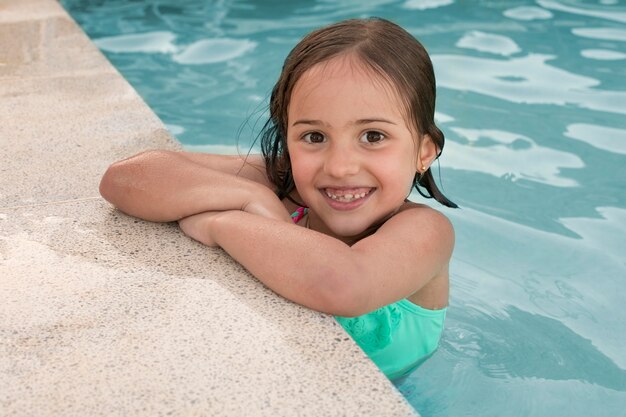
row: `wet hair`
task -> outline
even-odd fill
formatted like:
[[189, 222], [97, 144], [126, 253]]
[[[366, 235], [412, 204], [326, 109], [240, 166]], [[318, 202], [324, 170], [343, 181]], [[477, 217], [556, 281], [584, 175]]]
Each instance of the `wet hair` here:
[[[403, 101], [409, 120], [415, 127], [420, 141], [424, 134], [429, 134], [437, 148], [437, 159], [444, 148], [444, 135], [434, 122], [436, 86], [432, 63], [426, 50], [415, 38], [399, 26], [381, 18], [347, 20], [323, 27], [310, 33], [301, 40], [288, 55], [284, 63], [281, 74], [272, 91], [270, 102], [270, 116], [261, 133], [261, 147], [269, 180], [275, 185], [278, 197], [291, 199], [290, 194], [295, 187], [287, 144], [288, 108], [294, 87], [303, 74], [315, 65], [341, 55], [351, 53], [364, 65], [391, 83]], [[436, 185], [430, 168], [424, 173], [415, 175], [413, 185], [422, 196], [434, 199], [448, 207], [458, 206], [443, 195]]]

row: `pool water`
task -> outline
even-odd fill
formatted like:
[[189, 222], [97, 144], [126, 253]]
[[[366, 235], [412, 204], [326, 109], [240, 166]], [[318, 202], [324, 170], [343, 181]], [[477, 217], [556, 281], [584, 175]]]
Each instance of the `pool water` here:
[[437, 169], [444, 193], [463, 208], [457, 210], [441, 208], [455, 225], [457, 243], [451, 268], [451, 298], [446, 327], [439, 351], [413, 373], [394, 384], [423, 416], [626, 416], [626, 314], [623, 284], [626, 274], [626, 9], [625, 1], [455, 1], [451, 0], [251, 1], [91, 1], [63, 0], [65, 7], [188, 149], [227, 153], [247, 149], [266, 116], [266, 100], [287, 53], [304, 34], [323, 24], [350, 17], [382, 16], [397, 22], [421, 40], [432, 56], [438, 81], [437, 119], [448, 140]]

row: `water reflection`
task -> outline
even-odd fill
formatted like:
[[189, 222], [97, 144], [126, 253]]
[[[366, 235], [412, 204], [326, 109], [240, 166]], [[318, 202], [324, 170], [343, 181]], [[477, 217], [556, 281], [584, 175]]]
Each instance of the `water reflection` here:
[[598, 218], [572, 217], [565, 217], [558, 220], [571, 230], [575, 231], [585, 242], [589, 246], [604, 253], [608, 257], [612, 257], [616, 262], [626, 266], [626, 260], [624, 256], [624, 248], [626, 248], [626, 209], [615, 207], [598, 207], [596, 210], [598, 214]]
[[454, 3], [454, 0], [407, 0], [402, 7], [407, 9], [418, 10], [423, 10], [436, 8], [450, 5]]
[[[468, 91], [491, 96], [514, 103], [563, 105], [574, 104], [587, 109], [626, 114], [626, 92], [598, 90], [593, 88], [600, 85], [600, 81], [594, 78], [578, 75], [547, 64], [547, 61], [555, 59], [555, 56], [531, 53], [523, 57], [501, 60], [455, 55], [436, 55], [432, 57], [438, 76], [438, 84], [443, 87], [463, 91]], [[471, 73], [466, 72], [467, 67], [473, 69]]]
[[441, 124], [453, 121], [455, 120], [453, 117], [447, 114], [435, 111], [435, 119], [436, 123], [440, 123]]
[[469, 308], [465, 309], [463, 319], [446, 334], [442, 348], [461, 358], [471, 358], [478, 363], [478, 367], [483, 373], [492, 378], [535, 378], [551, 380], [575, 380], [598, 385], [614, 390], [626, 391], [626, 370], [620, 368], [609, 358], [597, 349], [590, 341], [577, 334], [557, 320], [524, 311], [514, 306], [508, 306], [500, 313], [491, 315]]
[[529, 301], [540, 312], [552, 319], [558, 319], [561, 323], [568, 322], [574, 322], [577, 320], [585, 320], [585, 322], [591, 322], [597, 325], [598, 321], [592, 312], [585, 303], [585, 299], [584, 294], [576, 287], [581, 285], [576, 282], [576, 278], [567, 273], [557, 275], [539, 268], [535, 269], [531, 268], [525, 273], [521, 286], [526, 293]]
[[[582, 4], [577, 7], [564, 4], [557, 1], [549, 0], [537, 0], [537, 4], [545, 8], [589, 17], [600, 18], [608, 20], [626, 23], [626, 12], [622, 9], [617, 9], [614, 7], [607, 7], [606, 10], [600, 10], [598, 5], [584, 5]], [[617, 1], [612, 3], [604, 3], [608, 6], [618, 5]]]
[[102, 50], [114, 53], [174, 53], [172, 60], [180, 64], [188, 65], [207, 64], [230, 61], [256, 49], [257, 43], [246, 39], [217, 38], [211, 39], [202, 39], [185, 46], [178, 46], [173, 43], [177, 36], [170, 32], [159, 31], [148, 33], [114, 36], [95, 39], [94, 43]]
[[546, 10], [539, 7], [531, 6], [522, 6], [506, 10], [503, 14], [507, 17], [518, 20], [522, 20], [526, 21], [551, 19], [554, 15], [552, 13]]
[[498, 177], [505, 176], [511, 180], [524, 179], [561, 187], [571, 187], [579, 185], [574, 179], [562, 177], [561, 168], [584, 168], [584, 162], [574, 154], [556, 150], [537, 145], [533, 140], [523, 135], [499, 130], [483, 130], [452, 127], [451, 130], [465, 140], [465, 145], [455, 141], [447, 141], [445, 152], [446, 164], [453, 168], [486, 173]]
[[94, 40], [94, 43], [101, 49], [108, 52], [119, 53], [133, 53], [137, 52], [146, 53], [164, 53], [175, 52], [177, 49], [173, 42], [177, 36], [171, 32], [165, 31], [156, 31], [147, 33], [122, 35], [99, 38]]
[[[383, 10], [385, 6], [398, 2], [394, 0], [372, 0], [365, 2], [358, 0], [349, 0], [340, 2], [330, 1], [309, 2], [305, 1], [281, 2], [250, 2], [254, 13], [238, 7], [231, 8], [229, 15], [223, 20], [222, 24], [229, 27], [228, 31], [231, 35], [246, 36], [263, 34], [269, 32], [279, 33], [283, 36], [293, 34], [291, 47], [308, 31], [326, 24], [350, 17], [364, 17], [373, 15], [375, 10]], [[277, 18], [277, 7], [280, 7], [280, 16], [289, 18]]]
[[612, 28], [576, 28], [572, 29], [572, 34], [579, 36], [594, 39], [620, 41], [626, 41], [626, 29]]
[[228, 61], [237, 58], [254, 49], [258, 44], [249, 40], [240, 40], [223, 38], [221, 39], [206, 39], [200, 40], [182, 49], [181, 52], [173, 56], [173, 60], [181, 64], [207, 64]]
[[601, 49], [586, 49], [581, 51], [581, 56], [591, 59], [602, 60], [619, 60], [626, 59], [626, 54], [621, 52], [609, 50]]
[[486, 52], [508, 56], [521, 51], [518, 45], [510, 38], [505, 36], [486, 33], [478, 31], [471, 31], [460, 39], [456, 44], [456, 47], [473, 49], [482, 52]]
[[567, 137], [584, 142], [595, 148], [618, 154], [626, 155], [626, 130], [604, 126], [582, 123], [571, 123], [563, 134]]

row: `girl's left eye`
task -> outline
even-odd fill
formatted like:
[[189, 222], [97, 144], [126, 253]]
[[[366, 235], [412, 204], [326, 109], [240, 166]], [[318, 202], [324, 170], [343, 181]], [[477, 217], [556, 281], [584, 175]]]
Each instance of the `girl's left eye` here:
[[374, 144], [382, 142], [385, 138], [385, 136], [383, 133], [376, 131], [367, 131], [361, 136], [360, 141], [365, 143]]

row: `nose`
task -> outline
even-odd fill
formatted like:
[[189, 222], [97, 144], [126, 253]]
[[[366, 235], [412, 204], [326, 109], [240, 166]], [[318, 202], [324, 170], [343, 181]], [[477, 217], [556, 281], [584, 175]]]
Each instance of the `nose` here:
[[337, 178], [341, 178], [357, 174], [360, 169], [360, 164], [358, 152], [354, 149], [351, 148], [350, 143], [342, 143], [334, 142], [328, 149], [325, 157], [324, 166], [324, 172], [328, 175]]

